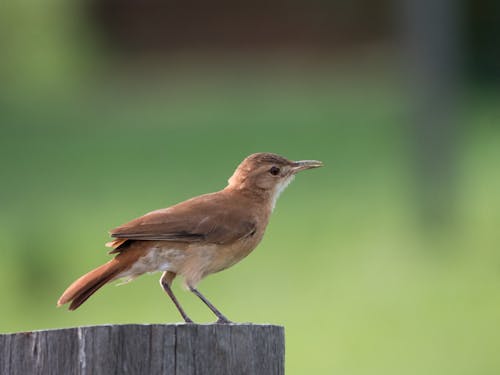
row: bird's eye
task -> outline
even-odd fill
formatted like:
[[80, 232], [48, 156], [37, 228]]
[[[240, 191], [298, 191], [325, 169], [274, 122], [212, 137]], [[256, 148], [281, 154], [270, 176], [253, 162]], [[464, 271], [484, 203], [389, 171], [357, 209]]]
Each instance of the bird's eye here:
[[274, 176], [278, 175], [280, 172], [280, 168], [274, 166], [270, 168], [269, 173]]

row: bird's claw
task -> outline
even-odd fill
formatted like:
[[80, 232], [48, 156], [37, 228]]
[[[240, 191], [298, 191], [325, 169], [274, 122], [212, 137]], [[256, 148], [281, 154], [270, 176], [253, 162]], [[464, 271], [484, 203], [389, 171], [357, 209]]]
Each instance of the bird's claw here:
[[221, 317], [220, 316], [216, 322], [216, 324], [231, 324], [232, 322], [226, 318]]

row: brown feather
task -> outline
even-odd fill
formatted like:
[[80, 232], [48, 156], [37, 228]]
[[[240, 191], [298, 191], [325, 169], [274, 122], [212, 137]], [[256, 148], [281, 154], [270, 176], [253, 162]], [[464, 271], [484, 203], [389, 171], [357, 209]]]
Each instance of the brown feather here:
[[106, 247], [111, 247], [111, 248], [115, 249], [120, 246], [128, 240], [126, 239], [117, 239], [110, 241], [105, 244]]
[[110, 254], [116, 254], [120, 253], [130, 245], [132, 241], [128, 240], [130, 239], [122, 238], [124, 239], [116, 239], [112, 241], [106, 243], [106, 247], [110, 247], [114, 248], [112, 250], [107, 253]]
[[119, 275], [132, 266], [143, 254], [138, 251], [126, 251], [118, 255], [113, 259], [82, 276], [71, 284], [64, 292], [59, 299], [57, 305], [60, 306], [65, 304], [71, 302], [69, 309], [74, 310], [80, 306], [84, 302], [94, 293], [105, 284], [119, 277]]
[[[168, 208], [154, 211], [116, 228], [110, 232], [112, 236], [117, 239], [144, 240], [150, 241], [154, 240], [171, 241], [189, 243], [199, 242], [215, 244], [229, 244], [251, 235], [256, 229], [256, 213], [250, 200], [246, 201], [244, 197], [238, 197], [238, 205], [231, 204], [234, 200], [233, 193], [229, 191], [222, 193], [212, 193], [193, 198]], [[115, 244], [115, 240], [109, 244]]]

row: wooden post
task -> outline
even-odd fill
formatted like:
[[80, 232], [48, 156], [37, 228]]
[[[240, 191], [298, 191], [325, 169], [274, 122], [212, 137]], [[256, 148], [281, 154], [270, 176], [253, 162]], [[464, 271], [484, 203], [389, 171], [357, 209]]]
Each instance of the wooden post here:
[[220, 375], [231, 374], [280, 375], [284, 374], [284, 327], [269, 325], [237, 324], [222, 325], [218, 324], [200, 325], [196, 324], [148, 325], [129, 324], [96, 326], [5, 334], [0, 335], [0, 374], [18, 375], [35, 374], [93, 375], [124, 374]]

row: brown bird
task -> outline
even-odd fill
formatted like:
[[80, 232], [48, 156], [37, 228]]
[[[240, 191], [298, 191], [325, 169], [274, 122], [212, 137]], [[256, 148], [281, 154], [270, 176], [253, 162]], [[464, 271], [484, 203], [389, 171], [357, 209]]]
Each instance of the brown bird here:
[[228, 185], [221, 191], [196, 197], [170, 207], [153, 211], [114, 229], [110, 232], [114, 240], [105, 245], [114, 249], [109, 254], [117, 254], [113, 259], [79, 278], [66, 289], [58, 301], [58, 306], [71, 302], [69, 310], [76, 309], [101, 287], [112, 280], [123, 278], [129, 281], [145, 273], [163, 271], [160, 284], [171, 299], [186, 322], [192, 322], [171, 290], [171, 284], [177, 275], [183, 276], [186, 287], [203, 301], [218, 318], [218, 323], [229, 323], [228, 319], [195, 288], [201, 279], [210, 274], [226, 269], [243, 259], [258, 245], [261, 240], [278, 197], [299, 171], [322, 166], [321, 162], [313, 160], [293, 161], [272, 153], [256, 153], [245, 158], [228, 181]]

